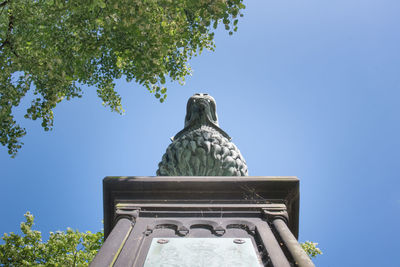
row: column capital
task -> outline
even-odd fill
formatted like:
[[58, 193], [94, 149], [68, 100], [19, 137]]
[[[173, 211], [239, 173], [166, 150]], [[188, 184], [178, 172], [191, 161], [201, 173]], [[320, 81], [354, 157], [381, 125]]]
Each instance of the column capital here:
[[126, 218], [132, 221], [133, 222], [137, 221], [136, 220], [139, 216], [140, 209], [139, 207], [135, 207], [130, 209], [121, 209], [117, 207], [117, 208], [115, 212], [115, 218], [116, 223], [119, 219]]
[[277, 219], [282, 219], [287, 225], [289, 221], [289, 216], [287, 211], [286, 206], [282, 207], [264, 208], [262, 209], [264, 217], [267, 221], [272, 222]]

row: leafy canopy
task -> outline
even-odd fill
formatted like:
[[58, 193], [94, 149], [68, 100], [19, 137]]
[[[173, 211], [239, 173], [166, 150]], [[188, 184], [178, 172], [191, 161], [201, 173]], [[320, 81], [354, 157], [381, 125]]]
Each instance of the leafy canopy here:
[[103, 232], [92, 233], [88, 231], [85, 233], [74, 230], [68, 228], [66, 232], [57, 231], [56, 233], [51, 232], [47, 242], [42, 242], [41, 232], [32, 229], [34, 222], [34, 216], [28, 212], [24, 215], [27, 222], [22, 222], [20, 226], [23, 235], [19, 235], [14, 233], [4, 234], [2, 238], [5, 244], [0, 245], [0, 266], [87, 266], [92, 260], [103, 243]]
[[44, 130], [49, 131], [53, 125], [53, 110], [60, 101], [82, 96], [81, 85], [96, 86], [98, 95], [104, 104], [116, 112], [123, 113], [120, 97], [114, 89], [114, 80], [123, 77], [128, 81], [134, 81], [148, 89], [161, 103], [165, 100], [167, 90], [164, 85], [168, 77], [173, 81], [184, 82], [186, 76], [190, 74], [189, 59], [193, 56], [200, 54], [204, 48], [214, 50], [214, 31], [221, 20], [229, 34], [237, 30], [238, 16], [242, 16], [241, 11], [245, 7], [240, 0], [57, 0], [0, 0], [0, 143], [8, 148], [8, 152], [13, 158], [23, 143], [20, 140], [27, 132], [15, 122], [12, 111], [31, 88], [35, 96], [24, 117], [35, 120], [41, 119]]

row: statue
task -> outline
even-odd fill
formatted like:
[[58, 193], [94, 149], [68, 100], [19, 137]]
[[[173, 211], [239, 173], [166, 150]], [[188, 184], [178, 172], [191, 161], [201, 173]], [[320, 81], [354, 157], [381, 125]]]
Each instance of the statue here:
[[159, 164], [159, 168], [157, 171], [157, 176], [248, 176], [247, 165], [238, 148], [232, 143], [229, 135], [219, 127], [216, 109], [216, 103], [213, 97], [207, 94], [196, 93], [188, 101], [184, 129], [171, 138], [172, 142], [168, 147]]

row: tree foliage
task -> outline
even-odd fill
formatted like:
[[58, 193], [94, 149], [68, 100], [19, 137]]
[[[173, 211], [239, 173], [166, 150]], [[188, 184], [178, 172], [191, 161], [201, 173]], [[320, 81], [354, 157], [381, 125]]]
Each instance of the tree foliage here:
[[[4, 234], [2, 238], [5, 243], [0, 245], [0, 266], [86, 266], [91, 262], [103, 243], [104, 233], [102, 232], [93, 233], [89, 232], [84, 233], [68, 228], [66, 232], [58, 231], [54, 233], [50, 231], [50, 236], [47, 242], [43, 242], [41, 232], [32, 229], [34, 222], [34, 216], [28, 212], [24, 215], [27, 222], [22, 222], [20, 226], [23, 235], [19, 235], [14, 233]], [[316, 246], [319, 244], [308, 241], [300, 244], [311, 258], [323, 253]]]
[[103, 242], [103, 232], [91, 233], [89, 231], [85, 233], [68, 228], [66, 232], [58, 231], [54, 233], [52, 231], [47, 242], [43, 242], [41, 232], [32, 229], [34, 222], [34, 216], [28, 212], [24, 215], [27, 222], [22, 222], [20, 226], [23, 235], [19, 235], [14, 233], [4, 234], [2, 238], [5, 244], [0, 245], [0, 266], [87, 266], [94, 257], [100, 248]]
[[16, 122], [12, 112], [29, 90], [33, 89], [34, 97], [25, 117], [33, 120], [40, 119], [44, 130], [51, 130], [53, 123], [53, 110], [60, 101], [82, 96], [82, 85], [95, 86], [104, 105], [108, 106], [114, 111], [122, 113], [121, 99], [114, 89], [114, 80], [124, 77], [129, 81], [134, 81], [146, 88], [162, 102], [166, 99], [166, 78], [183, 83], [190, 70], [187, 62], [191, 57], [199, 54], [204, 48], [214, 50], [214, 30], [221, 21], [230, 34], [237, 30], [238, 19], [244, 6], [240, 0], [67, 0], [0, 0], [0, 143], [8, 148], [8, 153], [14, 156], [22, 144], [20, 140], [27, 132]]
[[311, 241], [304, 241], [306, 242], [302, 243], [301, 244], [302, 247], [309, 256], [310, 258], [314, 258], [318, 255], [322, 255], [323, 254], [321, 250], [318, 248], [317, 247], [318, 243], [315, 243]]

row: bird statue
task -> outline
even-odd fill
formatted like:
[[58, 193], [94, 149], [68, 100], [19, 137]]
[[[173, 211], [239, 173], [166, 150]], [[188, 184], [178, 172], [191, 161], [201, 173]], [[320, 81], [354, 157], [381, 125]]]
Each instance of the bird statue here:
[[238, 148], [232, 143], [229, 135], [219, 127], [216, 109], [216, 103], [213, 97], [204, 93], [197, 93], [188, 99], [184, 128], [173, 137], [171, 138], [172, 142], [168, 147], [160, 162], [157, 172], [157, 176], [248, 176], [247, 165]]

